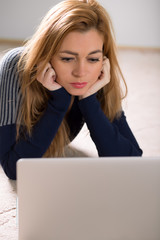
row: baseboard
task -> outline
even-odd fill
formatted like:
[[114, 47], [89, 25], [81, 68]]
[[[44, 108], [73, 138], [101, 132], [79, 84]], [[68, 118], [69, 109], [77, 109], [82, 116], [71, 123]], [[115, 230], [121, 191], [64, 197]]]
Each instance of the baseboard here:
[[0, 44], [2, 44], [6, 45], [4, 44], [9, 45], [15, 45], [19, 46], [23, 45], [25, 41], [24, 40], [16, 39], [10, 39], [0, 38]]
[[[131, 46], [121, 45], [116, 46], [119, 48], [117, 49], [124, 50], [130, 50], [145, 51], [158, 51], [158, 52], [160, 51], [160, 47], [152, 47], [136, 46]], [[0, 38], [0, 44], [13, 45], [19, 46], [23, 45], [26, 41], [27, 40], [17, 39], [10, 39]]]
[[142, 51], [151, 51], [160, 52], [160, 47], [151, 47], [137, 46], [126, 46], [118, 45], [118, 49], [121, 50], [127, 50]]

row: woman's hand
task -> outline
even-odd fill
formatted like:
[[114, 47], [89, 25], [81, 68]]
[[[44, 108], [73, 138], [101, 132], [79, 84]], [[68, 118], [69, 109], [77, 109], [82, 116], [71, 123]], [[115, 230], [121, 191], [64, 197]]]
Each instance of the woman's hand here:
[[40, 63], [38, 66], [37, 76], [37, 80], [46, 88], [51, 91], [57, 90], [61, 88], [62, 86], [57, 83], [56, 80], [56, 74], [51, 64], [49, 63], [46, 64], [42, 72], [41, 69], [43, 63]]
[[85, 94], [79, 97], [79, 99], [82, 99], [87, 97], [95, 93], [105, 86], [107, 84], [110, 82], [110, 63], [108, 58], [104, 57], [103, 63], [103, 67], [101, 71], [101, 73], [97, 80]]

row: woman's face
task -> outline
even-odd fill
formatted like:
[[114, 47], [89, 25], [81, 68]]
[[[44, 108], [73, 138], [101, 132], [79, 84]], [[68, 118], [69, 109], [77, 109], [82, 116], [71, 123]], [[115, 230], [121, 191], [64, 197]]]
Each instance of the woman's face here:
[[93, 29], [86, 32], [79, 32], [75, 31], [71, 32], [65, 37], [57, 54], [53, 56], [52, 61], [51, 59], [51, 64], [54, 69], [56, 73], [56, 81], [68, 91], [71, 95], [78, 96], [82, 95], [87, 92], [87, 91], [97, 80], [100, 74], [102, 69], [103, 57], [103, 37], [97, 30]]

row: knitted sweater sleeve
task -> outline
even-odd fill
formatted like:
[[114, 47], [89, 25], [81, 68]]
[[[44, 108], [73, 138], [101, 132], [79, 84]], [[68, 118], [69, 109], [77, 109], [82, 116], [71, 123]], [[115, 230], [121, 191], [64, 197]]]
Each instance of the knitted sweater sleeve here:
[[141, 156], [142, 154], [142, 150], [140, 149], [138, 144], [127, 122], [123, 111], [119, 119], [116, 119], [111, 123], [105, 115], [102, 110], [99, 102], [97, 99], [95, 94], [79, 101], [79, 107], [84, 117], [86, 123], [90, 132], [91, 137], [96, 146], [99, 156]]
[[19, 90], [18, 81], [15, 70], [15, 65], [14, 63], [17, 55], [18, 54], [12, 51], [6, 56], [1, 63], [0, 68], [0, 104], [1, 108], [0, 113], [0, 162], [7, 176], [12, 179], [16, 179], [16, 163], [20, 158], [37, 157], [41, 157], [45, 153], [55, 136], [67, 110], [69, 106], [71, 98], [70, 94], [63, 88], [51, 92], [51, 97], [46, 108], [45, 112], [39, 121], [34, 127], [31, 136], [27, 135], [25, 139], [21, 139], [16, 142], [16, 118], [18, 110], [19, 104]]

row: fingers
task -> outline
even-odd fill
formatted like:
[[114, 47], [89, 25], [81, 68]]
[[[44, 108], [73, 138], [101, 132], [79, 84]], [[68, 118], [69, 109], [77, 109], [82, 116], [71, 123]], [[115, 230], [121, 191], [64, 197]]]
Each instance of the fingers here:
[[99, 80], [104, 80], [105, 85], [109, 83], [110, 81], [110, 64], [109, 59], [105, 57], [104, 61], [103, 62], [103, 67], [101, 73], [99, 77]]
[[110, 76], [111, 78], [110, 73], [110, 62], [108, 58], [107, 57], [104, 61], [103, 70], [104, 74], [104, 78], [107, 85], [110, 81]]
[[38, 65], [37, 76], [37, 80], [46, 88], [51, 91], [56, 90], [62, 87], [55, 81], [56, 79], [56, 74], [50, 63], [47, 63], [43, 69], [44, 70], [41, 70], [43, 66], [43, 63], [41, 63]]
[[50, 63], [47, 63], [44, 68], [42, 72], [41, 69], [43, 66], [42, 64], [44, 63], [40, 63], [38, 66], [37, 75], [37, 80], [42, 83], [44, 82], [44, 79], [50, 76], [51, 76], [51, 72], [54, 77], [55, 73], [55, 72]]

